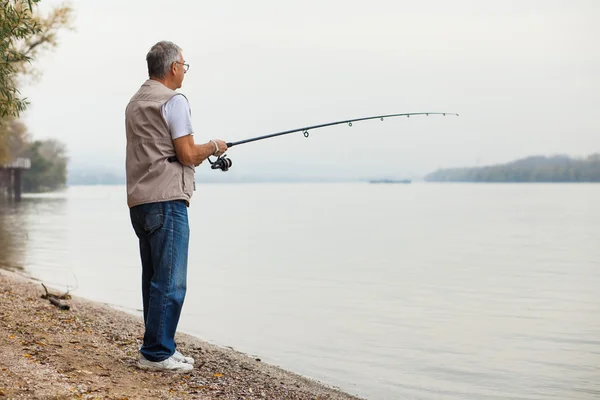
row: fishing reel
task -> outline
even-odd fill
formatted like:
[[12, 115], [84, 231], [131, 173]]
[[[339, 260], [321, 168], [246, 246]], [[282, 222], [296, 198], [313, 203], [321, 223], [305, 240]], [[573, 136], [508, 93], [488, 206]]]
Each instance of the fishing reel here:
[[224, 154], [218, 157], [217, 157], [216, 161], [212, 162], [210, 158], [211, 157], [207, 158], [209, 162], [211, 165], [211, 169], [216, 170], [216, 169], [220, 169], [224, 172], [228, 171], [228, 169], [232, 166], [232, 162], [230, 158], [226, 158]]

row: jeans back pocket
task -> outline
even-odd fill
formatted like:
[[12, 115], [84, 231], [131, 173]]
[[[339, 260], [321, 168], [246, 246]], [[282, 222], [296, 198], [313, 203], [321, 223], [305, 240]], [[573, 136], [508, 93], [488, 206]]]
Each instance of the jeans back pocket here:
[[156, 203], [151, 203], [146, 205], [147, 207], [144, 218], [144, 229], [147, 234], [150, 234], [154, 232], [158, 229], [162, 227], [164, 220], [163, 205], [161, 201]]

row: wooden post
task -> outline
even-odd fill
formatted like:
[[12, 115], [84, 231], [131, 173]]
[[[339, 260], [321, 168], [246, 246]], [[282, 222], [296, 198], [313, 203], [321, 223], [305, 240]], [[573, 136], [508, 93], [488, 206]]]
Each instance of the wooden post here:
[[4, 168], [0, 168], [0, 195], [5, 196], [3, 195], [7, 195], [7, 184], [8, 186], [7, 172]]
[[7, 172], [7, 189], [8, 199], [11, 200], [13, 199], [13, 187], [14, 189], [13, 180], [13, 170], [10, 168], [6, 170]]
[[14, 192], [15, 200], [17, 201], [21, 201], [22, 185], [22, 170], [20, 169], [15, 169], [14, 172], [14, 182], [13, 180], [14, 188]]

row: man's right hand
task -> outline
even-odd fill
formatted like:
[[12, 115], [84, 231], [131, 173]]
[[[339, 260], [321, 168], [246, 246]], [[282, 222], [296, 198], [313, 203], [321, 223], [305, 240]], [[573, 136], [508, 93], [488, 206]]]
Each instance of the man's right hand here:
[[[178, 138], [173, 141], [177, 158], [182, 165], [195, 166], [199, 165], [207, 158], [211, 156], [222, 156], [228, 149], [226, 142], [222, 140], [213, 140], [197, 146], [194, 142], [193, 135], [191, 134]], [[214, 148], [217, 143], [218, 151]]]
[[213, 141], [216, 142], [218, 146], [218, 151], [213, 155], [218, 156], [223, 155], [227, 150], [228, 148], [226, 142], [222, 140], [216, 139]]

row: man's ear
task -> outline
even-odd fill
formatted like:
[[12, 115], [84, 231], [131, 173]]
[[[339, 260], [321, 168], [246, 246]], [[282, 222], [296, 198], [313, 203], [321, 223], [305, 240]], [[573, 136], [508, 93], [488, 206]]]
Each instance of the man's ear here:
[[174, 76], [176, 73], [176, 64], [174, 61], [171, 65], [171, 71]]

